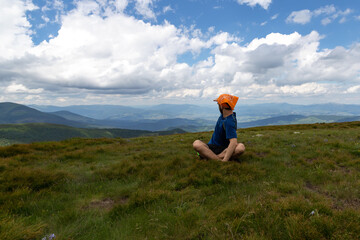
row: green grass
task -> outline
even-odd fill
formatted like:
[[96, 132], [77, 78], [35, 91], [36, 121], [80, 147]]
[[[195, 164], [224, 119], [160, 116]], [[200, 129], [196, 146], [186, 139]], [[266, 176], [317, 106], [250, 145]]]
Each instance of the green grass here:
[[238, 239], [360, 239], [360, 122], [349, 123], [279, 126], [238, 130], [238, 139], [246, 145], [246, 153], [236, 162], [200, 161], [192, 148], [192, 142], [196, 139], [209, 140], [212, 132], [181, 134], [177, 135], [126, 139], [73, 139], [60, 142], [48, 142], [0, 147], [0, 239], [40, 239], [54, 232], [56, 239]]

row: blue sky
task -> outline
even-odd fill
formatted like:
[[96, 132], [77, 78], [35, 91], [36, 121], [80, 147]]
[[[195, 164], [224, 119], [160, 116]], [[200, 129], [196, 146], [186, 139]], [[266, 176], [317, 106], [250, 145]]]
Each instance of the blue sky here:
[[242, 103], [283, 102], [302, 104], [333, 102], [340, 103], [360, 103], [360, 2], [356, 0], [341, 1], [331, 0], [191, 0], [174, 1], [152, 0], [73, 0], [66, 1], [54, 0], [0, 0], [0, 50], [4, 53], [0, 57], [0, 100], [27, 103], [62, 105], [107, 103], [123, 105], [169, 103], [206, 103], [221, 93], [229, 93], [239, 96]]
[[[360, 3], [355, 0], [351, 1], [323, 1], [305, 0], [301, 1], [291, 0], [286, 0], [272, 1], [270, 5], [265, 9], [259, 4], [252, 6], [245, 4], [240, 4], [235, 0], [189, 0], [177, 1], [173, 0], [171, 1], [153, 1], [152, 10], [156, 14], [156, 18], [148, 18], [141, 15], [134, 9], [135, 1], [129, 3], [128, 7], [124, 12], [129, 15], [153, 24], [160, 24], [164, 21], [168, 21], [178, 27], [183, 26], [195, 26], [203, 31], [213, 27], [215, 30], [227, 32], [237, 35], [246, 42], [250, 42], [252, 39], [264, 37], [272, 32], [291, 33], [296, 31], [303, 35], [315, 30], [327, 36], [321, 41], [321, 48], [332, 48], [338, 46], [347, 46], [360, 41], [360, 33], [354, 29], [359, 29]], [[36, 45], [45, 40], [49, 40], [49, 34], [56, 36], [62, 24], [56, 21], [56, 17], [62, 11], [67, 12], [73, 10], [76, 6], [73, 0], [62, 1], [64, 9], [58, 9], [48, 3], [54, 1], [40, 0], [34, 0], [33, 3], [40, 8], [33, 11], [27, 11], [29, 21], [32, 25], [31, 29], [36, 33], [31, 36]], [[312, 17], [311, 21], [303, 24], [293, 22], [289, 24], [286, 20], [293, 11], [309, 10], [313, 12], [325, 7], [333, 7], [335, 11], [329, 14], [323, 13]], [[321, 21], [329, 17], [331, 21], [327, 24], [322, 24]], [[48, 10], [42, 11], [41, 8], [49, 5]], [[344, 23], [339, 23], [343, 18], [345, 18]], [[345, 14], [348, 9], [351, 12]], [[44, 21], [48, 18], [49, 22]], [[45, 24], [42, 28], [38, 27]]]

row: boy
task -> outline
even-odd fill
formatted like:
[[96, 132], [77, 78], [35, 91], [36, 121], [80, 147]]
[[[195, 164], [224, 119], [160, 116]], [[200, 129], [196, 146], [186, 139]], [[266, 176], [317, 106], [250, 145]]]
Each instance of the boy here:
[[193, 146], [194, 148], [202, 158], [209, 159], [219, 160], [224, 162], [228, 161], [232, 158], [236, 158], [242, 154], [245, 150], [244, 144], [237, 142], [237, 132], [236, 134], [237, 126], [236, 113], [233, 111], [238, 100], [238, 97], [227, 94], [223, 94], [213, 101], [218, 102], [219, 110], [221, 114], [216, 124], [214, 132], [211, 139], [208, 144], [206, 144], [199, 140], [194, 141]]

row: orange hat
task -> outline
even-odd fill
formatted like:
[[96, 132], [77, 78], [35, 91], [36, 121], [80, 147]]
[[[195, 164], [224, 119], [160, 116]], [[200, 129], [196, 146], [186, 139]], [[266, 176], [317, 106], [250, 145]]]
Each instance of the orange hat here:
[[218, 98], [213, 101], [215, 101], [219, 104], [221, 105], [225, 103], [227, 103], [233, 111], [238, 100], [238, 97], [237, 96], [233, 96], [228, 94], [221, 94]]

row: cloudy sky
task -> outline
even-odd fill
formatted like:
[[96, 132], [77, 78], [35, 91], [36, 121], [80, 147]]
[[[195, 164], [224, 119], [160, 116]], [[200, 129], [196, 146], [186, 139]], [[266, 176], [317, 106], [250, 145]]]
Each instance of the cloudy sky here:
[[106, 104], [129, 105], [168, 103], [192, 103], [205, 104], [223, 92], [239, 96], [242, 104], [277, 102], [305, 104], [334, 102], [339, 103], [360, 103], [360, 4], [358, 0], [198, 0], [0, 0], [0, 102], [8, 101], [27, 104], [73, 105], [78, 104]]

